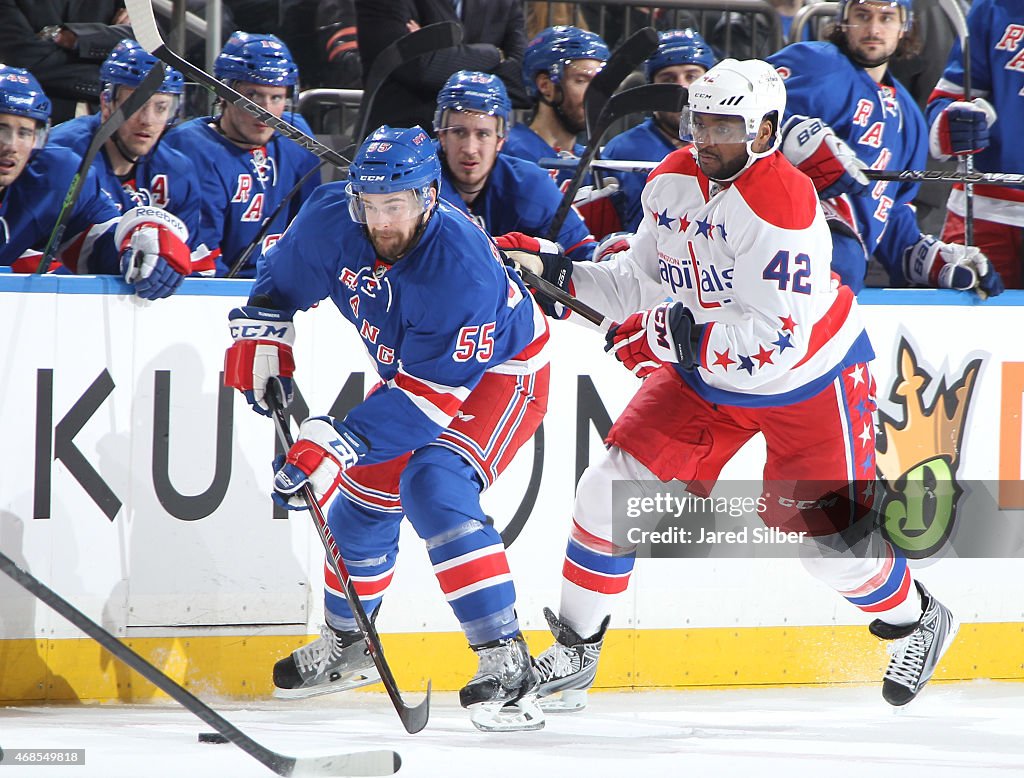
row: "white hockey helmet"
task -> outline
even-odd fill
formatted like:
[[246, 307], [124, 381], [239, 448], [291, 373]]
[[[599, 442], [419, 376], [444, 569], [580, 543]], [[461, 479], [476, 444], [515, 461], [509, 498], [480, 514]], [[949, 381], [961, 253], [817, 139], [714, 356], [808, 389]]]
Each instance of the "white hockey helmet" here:
[[[735, 116], [742, 119], [746, 138], [735, 138], [736, 142], [746, 141], [749, 154], [754, 158], [766, 156], [774, 151], [780, 144], [780, 127], [786, 105], [786, 90], [782, 79], [772, 65], [761, 60], [753, 59], [740, 61], [730, 58], [720, 62], [691, 84], [688, 89], [688, 103], [683, 109], [680, 125], [680, 139], [693, 142], [693, 115], [700, 114]], [[762, 153], [754, 153], [750, 144], [756, 137], [759, 128], [764, 119], [773, 119], [776, 127], [771, 147]]]

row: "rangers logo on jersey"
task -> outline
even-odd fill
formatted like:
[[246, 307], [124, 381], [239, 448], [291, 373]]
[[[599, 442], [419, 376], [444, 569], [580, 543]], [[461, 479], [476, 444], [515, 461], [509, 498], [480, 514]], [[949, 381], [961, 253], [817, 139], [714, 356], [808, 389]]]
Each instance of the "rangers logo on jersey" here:
[[273, 158], [267, 155], [265, 147], [259, 147], [252, 150], [251, 157], [249, 161], [255, 173], [256, 178], [265, 189], [269, 183], [270, 186], [276, 186], [277, 176], [276, 164]]

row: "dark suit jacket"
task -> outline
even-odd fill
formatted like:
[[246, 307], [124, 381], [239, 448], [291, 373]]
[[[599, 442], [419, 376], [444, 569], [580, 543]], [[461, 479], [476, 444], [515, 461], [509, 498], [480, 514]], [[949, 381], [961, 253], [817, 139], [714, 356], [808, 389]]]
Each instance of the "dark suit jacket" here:
[[[521, 80], [521, 64], [526, 42], [522, 0], [463, 0], [463, 42], [461, 46], [443, 50], [397, 70], [389, 81], [380, 89], [371, 111], [370, 130], [384, 123], [399, 126], [421, 125], [430, 131], [437, 94], [449, 76], [461, 68], [497, 74], [502, 79], [516, 108], [529, 106]], [[356, 0], [359, 51], [364, 74], [368, 73], [376, 56], [391, 43], [407, 33], [406, 22], [414, 19], [421, 27], [441, 21], [458, 21], [451, 0]]]
[[[74, 103], [78, 100], [98, 104], [99, 90], [98, 67], [121, 38], [132, 37], [131, 28], [124, 25], [112, 26], [108, 24], [124, 3], [119, 0], [0, 0], [0, 62], [29, 70], [40, 82], [44, 90], [54, 103], [53, 124], [73, 117]], [[76, 34], [78, 40], [75, 50], [67, 50], [50, 41], [38, 38], [37, 34], [43, 27], [61, 24]]]

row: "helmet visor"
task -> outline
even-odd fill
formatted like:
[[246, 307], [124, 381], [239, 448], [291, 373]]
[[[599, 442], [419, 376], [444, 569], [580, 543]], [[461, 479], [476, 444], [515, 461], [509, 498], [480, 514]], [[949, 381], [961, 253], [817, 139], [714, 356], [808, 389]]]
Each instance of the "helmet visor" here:
[[430, 206], [430, 186], [415, 190], [405, 190], [388, 193], [368, 193], [356, 191], [352, 183], [345, 186], [348, 197], [349, 214], [354, 221], [361, 224], [398, 224], [420, 218]]
[[745, 120], [739, 116], [707, 113], [692, 111], [689, 106], [684, 106], [681, 113], [679, 129], [679, 136], [681, 140], [701, 145], [710, 145], [744, 143], [751, 141], [756, 137], [756, 133], [748, 133]]

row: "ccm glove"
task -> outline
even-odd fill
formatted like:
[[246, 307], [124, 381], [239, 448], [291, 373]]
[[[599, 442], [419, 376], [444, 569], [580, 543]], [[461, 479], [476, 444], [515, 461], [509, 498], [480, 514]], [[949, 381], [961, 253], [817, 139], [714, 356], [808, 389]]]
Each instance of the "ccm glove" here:
[[125, 212], [119, 221], [114, 238], [120, 252], [120, 268], [126, 282], [134, 285], [136, 294], [142, 298], [152, 300], [167, 297], [174, 293], [183, 280], [191, 271], [191, 253], [186, 243], [188, 230], [182, 221], [164, 209], [147, 206], [140, 206]]
[[266, 400], [267, 384], [271, 378], [279, 378], [283, 390], [285, 407], [290, 404], [294, 392], [292, 378], [295, 366], [292, 348], [295, 337], [294, 326], [290, 317], [281, 311], [253, 306], [244, 306], [232, 310], [229, 314], [230, 333], [234, 341], [225, 354], [225, 384], [241, 391], [254, 411], [266, 416], [272, 415]]
[[1006, 289], [1000, 276], [983, 253], [978, 248], [942, 242], [929, 235], [922, 235], [921, 239], [904, 253], [905, 274], [908, 280], [919, 285], [965, 291], [973, 290], [983, 298], [1000, 294]]
[[990, 144], [990, 128], [996, 119], [996, 112], [993, 106], [984, 99], [977, 99], [972, 102], [957, 101], [952, 103], [940, 112], [929, 131], [929, 149], [934, 158], [943, 160], [955, 155], [970, 155], [985, 150]]
[[[502, 251], [507, 260], [526, 269], [570, 294], [572, 260], [562, 254], [558, 244], [548, 240], [536, 238], [519, 232], [512, 232], [495, 238], [495, 242]], [[570, 311], [537, 290], [533, 290], [535, 298], [542, 311], [550, 317], [562, 319], [568, 317]]]
[[809, 119], [801, 117], [792, 117], [784, 129], [782, 152], [789, 161], [812, 180], [820, 198], [824, 200], [846, 194], [860, 194], [866, 191], [871, 184], [863, 172], [867, 167], [866, 163], [859, 159], [853, 149], [834, 133], [833, 129], [819, 119]]
[[358, 462], [369, 450], [367, 442], [347, 428], [344, 423], [329, 416], [308, 417], [300, 426], [298, 437], [285, 456], [275, 459], [274, 502], [290, 510], [304, 510], [308, 507], [300, 493], [302, 487], [308, 483], [312, 488], [318, 504], [322, 507], [337, 488], [341, 473]]
[[688, 371], [695, 367], [694, 353], [705, 325], [696, 326], [692, 315], [681, 302], [665, 302], [650, 310], [632, 314], [621, 323], [613, 325], [607, 332], [605, 350], [614, 352], [617, 359], [640, 378], [644, 378], [663, 364], [672, 363], [678, 364]]

